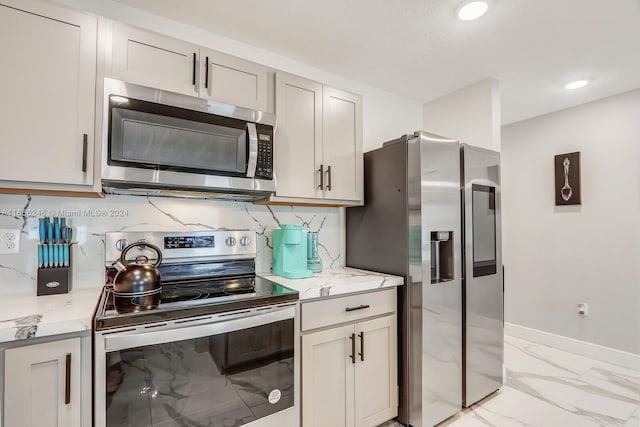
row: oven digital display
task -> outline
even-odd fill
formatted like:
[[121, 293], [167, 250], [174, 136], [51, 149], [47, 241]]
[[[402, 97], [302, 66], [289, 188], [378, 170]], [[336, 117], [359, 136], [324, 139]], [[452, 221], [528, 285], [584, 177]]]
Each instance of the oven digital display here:
[[164, 238], [164, 249], [172, 249], [205, 248], [215, 248], [215, 240], [213, 235], [209, 236], [170, 236]]

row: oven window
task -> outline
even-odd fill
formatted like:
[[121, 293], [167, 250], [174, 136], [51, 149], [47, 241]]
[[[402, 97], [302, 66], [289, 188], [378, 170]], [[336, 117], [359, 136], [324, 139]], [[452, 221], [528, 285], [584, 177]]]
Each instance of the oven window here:
[[130, 99], [124, 104], [112, 103], [110, 112], [109, 155], [110, 164], [132, 165], [138, 167], [196, 172], [214, 174], [245, 175], [247, 170], [247, 141], [246, 124], [241, 121], [183, 109]]
[[293, 319], [214, 336], [134, 348], [107, 353], [106, 392], [106, 402], [107, 426], [240, 426], [293, 406], [294, 396], [293, 336], [294, 330]]

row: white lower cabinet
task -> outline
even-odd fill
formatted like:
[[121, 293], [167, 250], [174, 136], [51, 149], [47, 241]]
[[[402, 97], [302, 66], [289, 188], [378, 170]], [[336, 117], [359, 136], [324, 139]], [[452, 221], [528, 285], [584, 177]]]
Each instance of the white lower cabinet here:
[[4, 383], [4, 427], [81, 427], [81, 337], [62, 340], [12, 348], [5, 350]]
[[[395, 311], [379, 317], [360, 319], [355, 322], [326, 329], [303, 332], [302, 339], [302, 427], [374, 427], [397, 416], [397, 324]], [[341, 298], [321, 303], [343, 305]], [[387, 295], [395, 301], [395, 290]], [[305, 303], [302, 307], [303, 320], [305, 315]]]

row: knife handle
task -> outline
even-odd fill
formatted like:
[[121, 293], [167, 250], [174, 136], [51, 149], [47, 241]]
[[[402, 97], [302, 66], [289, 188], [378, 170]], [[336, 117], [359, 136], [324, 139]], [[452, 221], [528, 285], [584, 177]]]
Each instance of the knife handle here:
[[38, 268], [43, 268], [43, 258], [44, 260], [43, 253], [43, 248], [42, 244], [40, 244], [37, 246], [38, 256]]
[[59, 260], [60, 262], [58, 249], [59, 245], [58, 244], [54, 244], [53, 246], [52, 244], [53, 252], [53, 267], [55, 268], [59, 267]]
[[46, 239], [46, 218], [39, 218], [39, 237], [40, 243], [44, 243]]
[[51, 244], [52, 242], [53, 244], [53, 226], [51, 222], [47, 222], [47, 243]]
[[63, 262], [64, 266], [68, 267], [70, 264], [70, 246], [65, 244], [64, 246], [63, 244]]
[[53, 220], [55, 243], [60, 243], [61, 241], [61, 235], [60, 220], [58, 217], [54, 217]]
[[44, 268], [48, 268], [49, 266], [49, 245], [44, 245], [43, 247], [42, 245], [43, 255], [43, 266]]

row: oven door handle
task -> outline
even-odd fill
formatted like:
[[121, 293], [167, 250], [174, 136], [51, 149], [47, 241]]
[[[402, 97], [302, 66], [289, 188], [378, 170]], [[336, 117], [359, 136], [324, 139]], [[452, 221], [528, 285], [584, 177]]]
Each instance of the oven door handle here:
[[161, 326], [146, 328], [142, 326], [132, 330], [126, 330], [118, 332], [103, 334], [105, 349], [108, 352], [190, 339], [222, 334], [244, 329], [265, 325], [283, 320], [293, 319], [295, 315], [295, 306], [287, 306], [261, 311], [248, 310], [235, 313], [224, 313], [216, 315], [207, 323], [195, 325], [191, 323], [203, 320], [201, 317], [192, 319], [184, 319]]
[[257, 165], [258, 149], [258, 142], [257, 129], [255, 123], [247, 123], [247, 130], [249, 145], [249, 152], [247, 168], [247, 172], [246, 176], [252, 179], [255, 175]]

